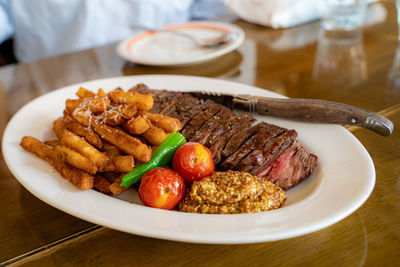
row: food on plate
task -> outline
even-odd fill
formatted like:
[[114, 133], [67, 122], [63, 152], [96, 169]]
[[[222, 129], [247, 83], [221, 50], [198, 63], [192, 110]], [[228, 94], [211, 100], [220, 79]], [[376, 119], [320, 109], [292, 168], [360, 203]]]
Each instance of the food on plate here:
[[110, 101], [107, 97], [87, 97], [89, 98], [77, 99], [67, 99], [66, 102], [66, 111], [70, 113], [72, 113], [75, 109], [80, 108], [87, 109], [94, 113], [100, 113], [106, 111], [108, 108]]
[[256, 212], [265, 211], [279, 208], [283, 204], [286, 199], [286, 195], [284, 190], [270, 182], [259, 178], [248, 173], [236, 171], [226, 171], [224, 172], [216, 172], [212, 175], [201, 180], [194, 182], [190, 189], [185, 195], [184, 199], [179, 206], [179, 210], [183, 212], [199, 213], [220, 214], [255, 213]]
[[118, 195], [128, 190], [130, 188], [128, 187], [123, 187], [120, 185], [124, 174], [121, 174], [110, 186], [109, 188], [112, 194], [114, 195]]
[[101, 170], [109, 164], [111, 160], [103, 153], [98, 150], [92, 146], [83, 139], [68, 130], [64, 130], [60, 137], [60, 143], [76, 151], [81, 154], [92, 162]]
[[317, 164], [317, 156], [307, 152], [297, 140], [297, 131], [288, 129], [264, 122], [255, 122], [255, 118], [248, 114], [237, 115], [230, 109], [211, 100], [200, 100], [187, 93], [167, 91], [150, 90], [144, 87], [136, 90], [141, 93], [152, 93], [154, 98], [154, 107], [147, 112], [160, 114], [178, 119], [182, 125], [181, 133], [187, 138], [188, 142], [197, 142], [203, 144], [211, 151], [217, 170], [234, 170], [247, 172], [263, 179], [271, 181], [286, 190], [296, 185], [311, 175]]
[[106, 179], [106, 178], [99, 174], [95, 174], [97, 175], [94, 175], [94, 183], [93, 187], [98, 191], [104, 194], [110, 194], [111, 192], [110, 188], [111, 184], [109, 180]]
[[81, 125], [81, 124], [76, 121], [70, 117], [66, 116], [60, 119], [63, 121], [64, 127], [77, 135], [81, 136], [82, 137], [90, 144], [99, 149], [102, 149], [103, 145], [103, 143], [100, 137], [94, 132], [90, 129]]
[[179, 173], [184, 179], [188, 184], [190, 184], [207, 176], [211, 175], [214, 171], [215, 167], [214, 162], [212, 156], [210, 152], [206, 147], [199, 143], [192, 142], [188, 142], [180, 147], [176, 152], [173, 158], [172, 163], [173, 169]]
[[121, 156], [116, 156], [111, 158], [111, 162], [106, 167], [102, 169], [102, 172], [112, 172], [125, 173], [129, 172], [134, 168], [135, 164], [134, 158], [130, 155], [119, 155]]
[[157, 114], [146, 113], [146, 117], [156, 126], [162, 129], [167, 132], [177, 132], [181, 130], [182, 126], [179, 120], [175, 118], [168, 117], [163, 115]]
[[150, 128], [146, 130], [143, 134], [143, 137], [150, 143], [154, 145], [161, 145], [162, 142], [167, 138], [168, 134], [163, 129], [150, 125]]
[[166, 167], [158, 167], [147, 172], [142, 178], [138, 193], [140, 200], [147, 206], [163, 209], [172, 209], [180, 203], [184, 196], [186, 188], [183, 178], [176, 172]]
[[[209, 100], [200, 100], [186, 93], [150, 90], [142, 83], [127, 91], [118, 88], [106, 94], [101, 88], [95, 93], [82, 87], [76, 92], [78, 99], [66, 99], [63, 116], [53, 122], [53, 131], [58, 138], [42, 142], [33, 137], [24, 137], [20, 143], [23, 148], [49, 163], [65, 178], [82, 190], [93, 189], [105, 194], [118, 195], [128, 190], [134, 184], [139, 185], [139, 197], [146, 206], [169, 209], [179, 206], [180, 211], [196, 213], [246, 213], [264, 211], [281, 207], [286, 199], [285, 191], [310, 176], [317, 165], [317, 157], [307, 152], [297, 139], [297, 131], [258, 121], [248, 113], [238, 115], [228, 108]], [[167, 167], [172, 165], [173, 170]]]
[[124, 122], [123, 127], [130, 133], [135, 135], [139, 135], [144, 133], [145, 132], [150, 128], [150, 124], [146, 118], [142, 117], [136, 117], [129, 120], [125, 123]]
[[21, 146], [28, 151], [35, 154], [40, 158], [44, 160], [54, 167], [63, 177], [79, 188], [83, 190], [91, 189], [93, 186], [94, 180], [93, 176], [83, 171], [77, 169], [64, 162], [59, 160], [53, 148], [43, 143], [37, 139], [29, 136], [24, 136], [21, 141]]
[[86, 111], [76, 109], [71, 115], [73, 119], [74, 119], [86, 127], [90, 127], [104, 140], [112, 144], [122, 151], [135, 157], [135, 159], [139, 160], [143, 162], [148, 162], [151, 157], [151, 149], [139, 139], [128, 134], [124, 132], [119, 129], [104, 124], [98, 119], [92, 115], [88, 114]]
[[90, 159], [79, 153], [63, 145], [58, 145], [55, 147], [55, 151], [57, 156], [60, 161], [63, 161], [71, 166], [86, 172], [93, 175], [97, 173], [98, 169], [96, 165]]
[[[62, 176], [70, 181], [80, 189], [85, 190], [93, 188], [103, 193], [117, 195], [130, 188], [121, 186], [122, 177], [134, 169], [136, 159], [139, 164], [149, 162], [155, 144], [159, 145], [171, 133], [154, 125], [151, 120], [146, 118], [146, 111], [153, 106], [152, 94], [142, 94], [135, 92], [125, 92], [120, 89], [116, 89], [116, 93], [111, 92], [107, 94], [101, 89], [96, 93], [81, 87], [76, 93], [79, 99], [65, 99], [64, 116], [55, 120], [53, 124], [53, 130], [58, 139], [46, 140], [43, 143], [34, 137], [24, 137], [21, 142], [21, 146], [51, 164]], [[132, 135], [122, 127], [128, 121], [139, 117], [144, 117], [151, 127], [157, 128], [140, 135]], [[162, 118], [170, 123], [174, 122], [176, 129], [180, 130], [180, 125], [176, 126], [176, 119], [163, 116]]]
[[124, 176], [122, 180], [121, 186], [127, 187], [135, 183], [139, 182], [142, 176], [147, 172], [154, 168], [162, 166], [166, 166], [172, 159], [177, 149], [185, 143], [186, 139], [181, 134], [177, 132], [172, 132], [174, 133], [169, 134], [162, 144], [155, 150], [150, 161], [146, 163], [141, 164], [135, 168], [129, 173]]
[[145, 94], [141, 94], [134, 91], [128, 91], [126, 92], [122, 90], [114, 90], [108, 94], [110, 99], [116, 103], [127, 104], [135, 106], [142, 110], [146, 111], [152, 108], [153, 104], [153, 98], [151, 93]]

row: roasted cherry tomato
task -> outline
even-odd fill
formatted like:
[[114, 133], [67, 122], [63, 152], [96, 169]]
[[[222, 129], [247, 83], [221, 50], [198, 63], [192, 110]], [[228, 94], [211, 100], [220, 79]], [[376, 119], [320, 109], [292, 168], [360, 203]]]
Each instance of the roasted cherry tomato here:
[[184, 196], [186, 188], [183, 178], [176, 172], [169, 168], [163, 167], [159, 167], [151, 170], [146, 173], [142, 176], [141, 183], [138, 192], [139, 197], [144, 204], [151, 207], [163, 209], [173, 209], [176, 205], [180, 203]]
[[201, 144], [193, 142], [188, 142], [180, 147], [175, 153], [172, 163], [173, 169], [179, 173], [185, 180], [186, 182], [190, 184], [195, 181], [200, 180], [205, 177], [211, 175], [214, 171], [215, 167], [214, 163], [213, 158], [210, 151], [206, 147]]

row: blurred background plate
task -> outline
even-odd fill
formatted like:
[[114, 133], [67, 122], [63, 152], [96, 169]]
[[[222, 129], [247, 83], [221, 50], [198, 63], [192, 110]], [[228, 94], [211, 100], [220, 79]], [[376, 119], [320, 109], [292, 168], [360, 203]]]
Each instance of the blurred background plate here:
[[[117, 47], [117, 51], [120, 56], [126, 60], [139, 64], [157, 66], [181, 66], [199, 63], [219, 57], [232, 51], [239, 47], [244, 40], [244, 31], [237, 26], [228, 23], [208, 21], [196, 21], [189, 23], [169, 26], [160, 31], [143, 31], [120, 43]], [[198, 46], [190, 39], [186, 37], [172, 32], [173, 31], [181, 32], [192, 36], [198, 40], [207, 40], [220, 37], [226, 34], [232, 34], [233, 38], [223, 45], [213, 48], [203, 48]]]

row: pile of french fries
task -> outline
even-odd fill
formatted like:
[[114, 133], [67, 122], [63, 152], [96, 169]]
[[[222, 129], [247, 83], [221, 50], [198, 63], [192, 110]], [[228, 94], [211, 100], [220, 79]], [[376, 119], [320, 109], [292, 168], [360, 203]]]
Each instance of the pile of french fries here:
[[31, 136], [24, 136], [21, 142], [21, 146], [28, 151], [33, 153], [50, 164], [65, 178], [82, 190], [95, 189], [101, 193], [117, 195], [129, 189], [120, 185], [122, 177], [133, 169], [137, 164], [150, 161], [152, 152], [158, 147], [171, 132], [178, 131], [182, 128], [181, 123], [177, 119], [159, 114], [151, 114], [147, 112], [153, 107], [153, 98], [151, 94], [140, 94], [134, 89], [144, 86], [140, 84], [127, 91], [118, 88], [106, 94], [101, 88], [95, 93], [81, 87], [76, 93], [79, 99], [67, 99], [63, 116], [54, 121], [53, 126], [57, 139], [43, 142]]

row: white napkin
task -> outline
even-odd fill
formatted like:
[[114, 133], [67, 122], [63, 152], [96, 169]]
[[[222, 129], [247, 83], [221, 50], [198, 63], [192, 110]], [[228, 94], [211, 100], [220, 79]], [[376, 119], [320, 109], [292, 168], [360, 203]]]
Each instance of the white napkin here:
[[286, 28], [302, 24], [319, 19], [318, 0], [226, 0], [226, 4], [230, 11], [242, 19], [253, 23], [274, 28]]

